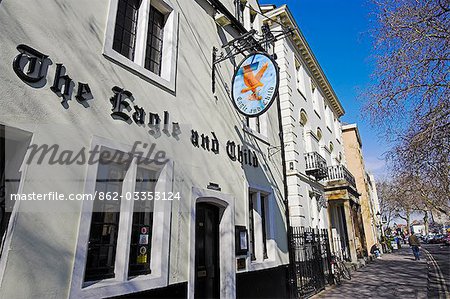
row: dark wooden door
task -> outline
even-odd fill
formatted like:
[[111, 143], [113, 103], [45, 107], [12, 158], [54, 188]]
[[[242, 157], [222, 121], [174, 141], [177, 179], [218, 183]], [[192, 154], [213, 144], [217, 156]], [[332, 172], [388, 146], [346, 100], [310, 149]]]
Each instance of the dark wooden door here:
[[205, 203], [199, 203], [196, 207], [196, 225], [195, 246], [196, 250], [195, 261], [195, 298], [219, 298], [220, 284], [219, 255], [219, 208], [213, 205]]

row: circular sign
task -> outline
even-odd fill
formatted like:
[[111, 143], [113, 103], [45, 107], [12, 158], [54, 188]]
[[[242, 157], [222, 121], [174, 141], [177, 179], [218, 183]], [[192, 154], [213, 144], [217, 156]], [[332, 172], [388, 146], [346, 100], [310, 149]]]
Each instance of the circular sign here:
[[148, 228], [146, 227], [142, 227], [141, 230], [141, 234], [147, 234], [148, 232]]
[[142, 255], [146, 254], [147, 250], [147, 248], [145, 247], [141, 247], [139, 250], [141, 255]]
[[233, 77], [232, 84], [232, 95], [233, 103], [237, 110], [242, 114], [249, 117], [255, 117], [261, 115], [269, 109], [274, 100], [278, 90], [279, 80], [279, 75], [278, 68], [274, 60], [268, 55], [264, 53], [254, 53], [247, 56], [239, 65], [236, 72]]

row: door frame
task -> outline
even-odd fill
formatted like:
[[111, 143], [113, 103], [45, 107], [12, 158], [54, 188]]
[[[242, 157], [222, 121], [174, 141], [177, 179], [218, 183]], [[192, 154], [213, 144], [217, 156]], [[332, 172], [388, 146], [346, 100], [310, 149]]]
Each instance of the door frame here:
[[[220, 298], [235, 298], [236, 290], [235, 244], [235, 198], [231, 195], [216, 191], [193, 187], [190, 209], [190, 230], [189, 253], [189, 268], [188, 299], [194, 299], [195, 291], [195, 244], [196, 238], [195, 234], [196, 214], [196, 203], [207, 203], [212, 204], [220, 208], [219, 223], [219, 246], [220, 294]], [[220, 248], [226, 248], [230, 250], [220, 250]]]

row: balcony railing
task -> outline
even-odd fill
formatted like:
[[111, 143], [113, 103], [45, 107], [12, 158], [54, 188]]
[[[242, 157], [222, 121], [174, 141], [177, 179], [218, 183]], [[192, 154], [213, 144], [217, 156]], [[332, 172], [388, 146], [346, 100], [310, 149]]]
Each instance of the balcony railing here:
[[320, 180], [327, 177], [327, 165], [326, 161], [319, 153], [315, 152], [310, 152], [305, 154], [306, 168], [306, 174], [314, 176], [317, 180]]
[[354, 177], [346, 167], [342, 165], [336, 165], [332, 166], [328, 166], [328, 174], [327, 181], [344, 180], [345, 180], [352, 186], [356, 188], [356, 184], [355, 179]]

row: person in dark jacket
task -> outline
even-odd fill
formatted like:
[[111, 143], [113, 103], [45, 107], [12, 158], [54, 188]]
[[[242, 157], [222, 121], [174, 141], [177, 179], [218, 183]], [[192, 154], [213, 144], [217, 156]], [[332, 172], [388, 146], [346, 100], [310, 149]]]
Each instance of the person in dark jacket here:
[[419, 239], [413, 234], [412, 233], [408, 240], [410, 246], [411, 246], [413, 253], [415, 257], [415, 260], [420, 260], [420, 244], [421, 246]]
[[375, 244], [371, 247], [370, 252], [373, 256], [374, 254], [376, 258], [381, 258], [381, 253], [379, 249], [378, 244]]

